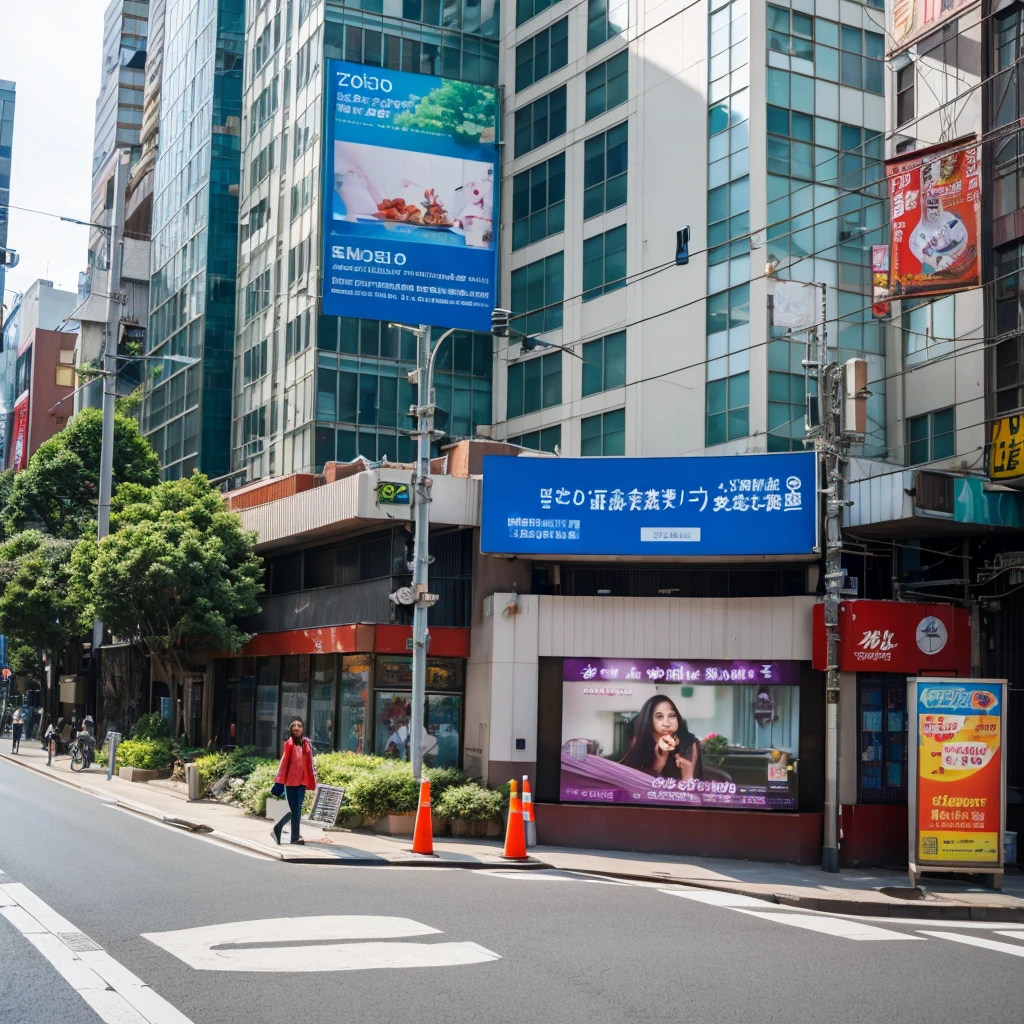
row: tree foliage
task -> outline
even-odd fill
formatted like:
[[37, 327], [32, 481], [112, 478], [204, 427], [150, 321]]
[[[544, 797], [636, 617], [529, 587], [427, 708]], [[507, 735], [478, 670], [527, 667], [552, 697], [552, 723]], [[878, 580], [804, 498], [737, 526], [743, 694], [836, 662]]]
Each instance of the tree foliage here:
[[[74, 538], [82, 536], [95, 518], [99, 489], [99, 476], [102, 433], [102, 413], [95, 409], [85, 409], [73, 417], [62, 431], [43, 443], [31, 457], [25, 469], [15, 474], [9, 484], [0, 476], [0, 500], [9, 486], [1, 515], [8, 534], [36, 526], [55, 537]], [[115, 489], [122, 483], [153, 485], [159, 480], [159, 461], [149, 442], [140, 435], [136, 421], [128, 416], [114, 414], [113, 485]]]
[[419, 100], [414, 109], [398, 115], [394, 121], [396, 128], [412, 128], [433, 133], [450, 135], [457, 140], [475, 144], [495, 141], [495, 129], [497, 106], [495, 92], [492, 88], [451, 80], [436, 88]]
[[238, 625], [243, 618], [258, 611], [257, 595], [262, 587], [262, 560], [253, 550], [255, 535], [243, 531], [237, 516], [227, 509], [222, 495], [198, 472], [190, 478], [161, 483], [151, 488], [125, 483], [118, 490], [112, 506], [111, 534], [100, 543], [85, 538], [73, 555], [72, 592], [75, 599], [104, 622], [114, 635], [138, 640], [154, 654], [187, 660], [190, 649], [236, 650], [250, 638]]

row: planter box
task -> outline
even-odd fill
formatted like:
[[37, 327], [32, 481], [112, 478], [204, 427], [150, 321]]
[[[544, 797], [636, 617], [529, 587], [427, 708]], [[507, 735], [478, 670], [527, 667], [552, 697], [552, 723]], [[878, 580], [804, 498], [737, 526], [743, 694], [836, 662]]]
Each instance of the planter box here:
[[412, 836], [414, 831], [415, 815], [411, 814], [388, 814], [377, 820], [373, 825], [373, 830], [377, 833], [394, 836]]
[[499, 825], [493, 821], [486, 821], [459, 819], [451, 819], [450, 823], [452, 835], [456, 837], [473, 837], [477, 838], [496, 837], [501, 834]]
[[139, 783], [147, 783], [155, 780], [170, 779], [172, 776], [172, 769], [158, 770], [148, 770], [130, 767], [131, 766], [121, 766], [118, 772], [118, 777], [125, 781]]
[[283, 798], [268, 797], [266, 803], [265, 817], [270, 820], [277, 822], [289, 812], [289, 806], [287, 800]]
[[432, 815], [432, 833], [434, 837], [443, 837], [448, 833], [449, 821], [445, 818]]

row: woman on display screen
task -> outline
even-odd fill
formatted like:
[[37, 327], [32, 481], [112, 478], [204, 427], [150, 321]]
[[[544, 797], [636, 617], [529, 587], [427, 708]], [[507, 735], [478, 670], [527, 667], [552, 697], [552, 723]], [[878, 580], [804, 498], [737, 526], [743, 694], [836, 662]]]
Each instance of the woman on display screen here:
[[645, 702], [635, 720], [633, 738], [620, 763], [650, 775], [682, 780], [703, 779], [704, 773], [699, 740], [688, 729], [686, 721], [682, 719], [672, 700], [662, 695], [655, 695]]

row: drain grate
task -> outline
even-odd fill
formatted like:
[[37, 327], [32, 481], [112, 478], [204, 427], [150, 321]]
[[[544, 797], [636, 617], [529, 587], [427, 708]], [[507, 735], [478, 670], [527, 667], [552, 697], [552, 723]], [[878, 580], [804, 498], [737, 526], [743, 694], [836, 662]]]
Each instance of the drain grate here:
[[69, 933], [60, 933], [56, 936], [74, 952], [102, 951], [102, 947], [97, 943], [82, 932], [73, 932]]

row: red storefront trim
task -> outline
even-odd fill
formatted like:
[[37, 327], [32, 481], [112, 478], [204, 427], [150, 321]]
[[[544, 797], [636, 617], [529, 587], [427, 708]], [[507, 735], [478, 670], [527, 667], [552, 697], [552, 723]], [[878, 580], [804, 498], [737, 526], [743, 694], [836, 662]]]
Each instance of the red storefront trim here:
[[[362, 624], [343, 625], [257, 634], [241, 651], [242, 656], [253, 657], [280, 655], [369, 652], [392, 654], [407, 654], [406, 640], [411, 639], [412, 630], [410, 626]], [[469, 658], [470, 630], [465, 628], [435, 627], [430, 630], [429, 656]], [[231, 655], [217, 654], [223, 658]]]

